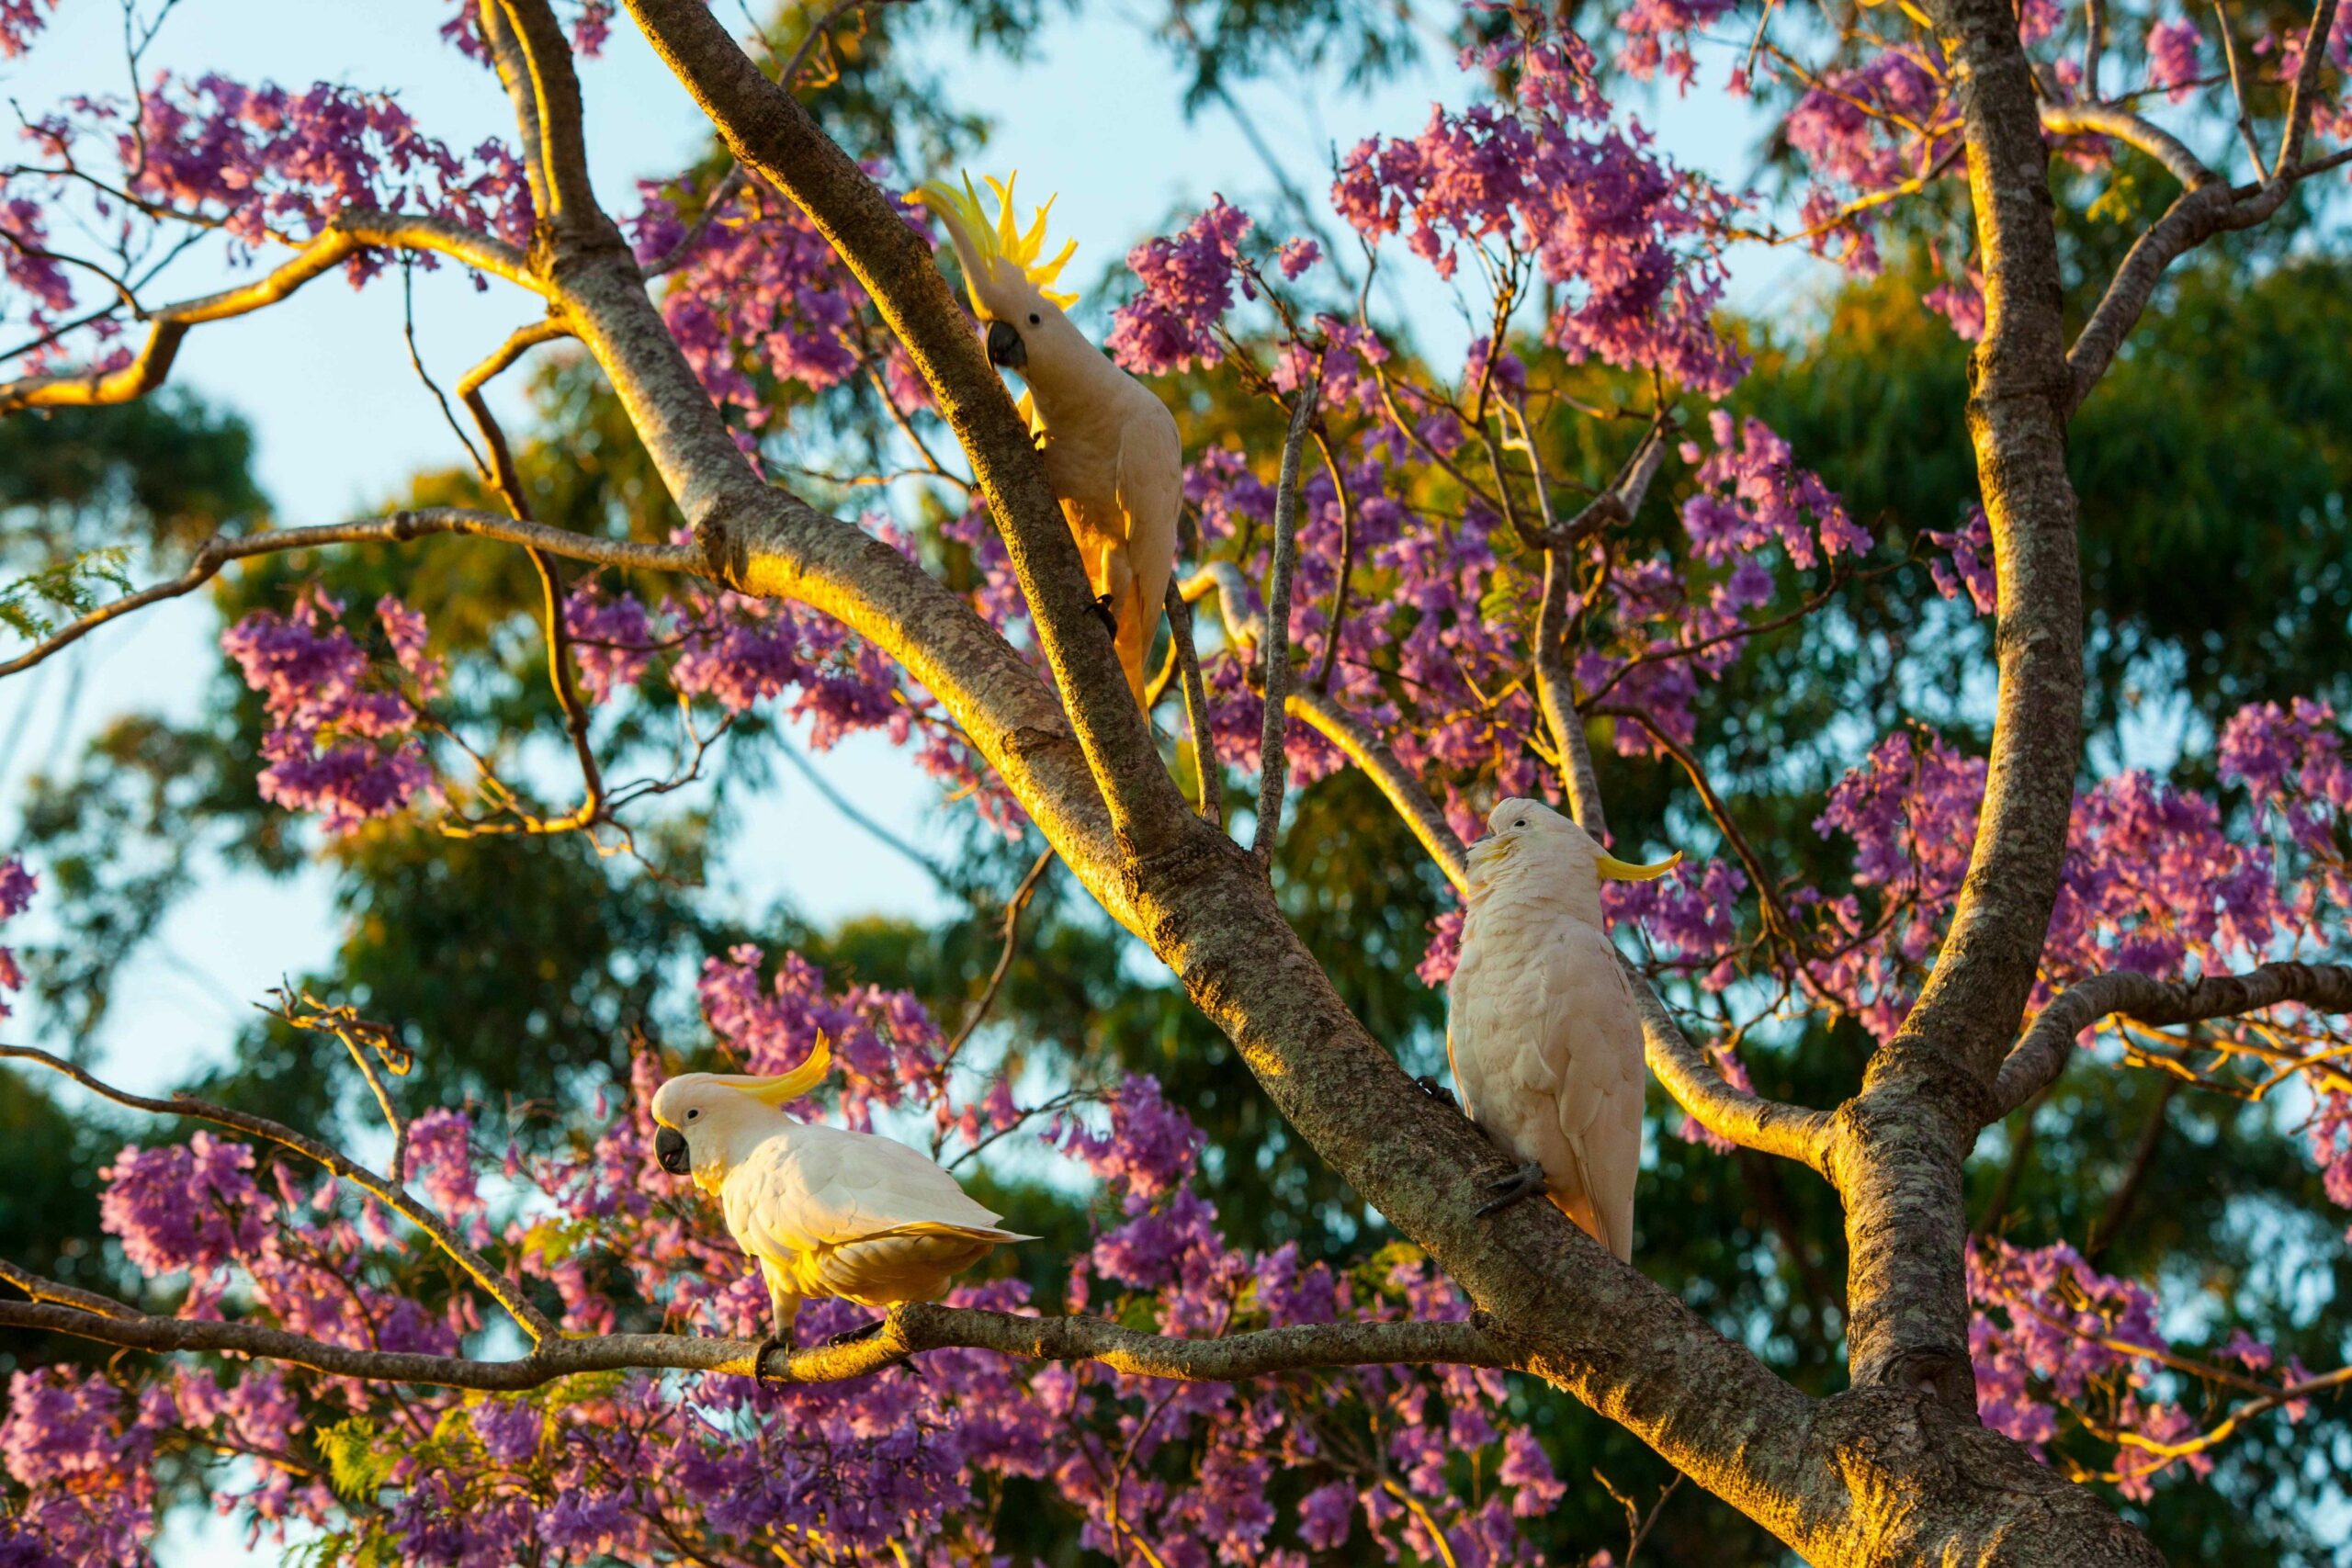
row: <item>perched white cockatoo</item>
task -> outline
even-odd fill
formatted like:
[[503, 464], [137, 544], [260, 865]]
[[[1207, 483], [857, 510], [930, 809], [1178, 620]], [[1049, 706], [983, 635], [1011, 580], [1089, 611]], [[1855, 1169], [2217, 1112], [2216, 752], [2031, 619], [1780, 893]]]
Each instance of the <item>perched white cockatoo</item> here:
[[1078, 296], [1050, 290], [1076, 247], [1070, 241], [1049, 261], [1040, 261], [1050, 197], [1023, 234], [1013, 222], [1013, 177], [986, 181], [998, 200], [998, 220], [989, 223], [967, 175], [960, 192], [933, 181], [913, 193], [940, 220], [961, 263], [971, 304], [986, 329], [986, 350], [990, 363], [1020, 373], [1028, 389], [1022, 406], [1072, 534], [1138, 706], [1145, 696], [1145, 659], [1160, 619], [1176, 554], [1183, 479], [1181, 441], [1174, 417], [1158, 396], [1091, 344], [1063, 311]]
[[763, 1272], [773, 1309], [773, 1347], [789, 1348], [792, 1326], [804, 1297], [836, 1297], [875, 1308], [941, 1297], [954, 1277], [1001, 1244], [1035, 1239], [1000, 1227], [1000, 1217], [967, 1195], [951, 1174], [917, 1151], [886, 1137], [797, 1121], [778, 1108], [816, 1088], [831, 1067], [830, 1045], [821, 1037], [807, 1061], [791, 1073], [769, 1077], [691, 1072], [667, 1080], [654, 1095], [655, 1155], [663, 1168], [719, 1197], [729, 1233]]
[[1541, 1192], [1623, 1261], [1631, 1259], [1635, 1184], [1641, 1152], [1645, 1081], [1643, 1031], [1628, 983], [1601, 924], [1600, 879], [1654, 879], [1681, 858], [1636, 866], [1611, 857], [1577, 823], [1537, 801], [1513, 797], [1494, 807], [1486, 832], [1467, 852], [1469, 884], [1458, 962], [1449, 987], [1448, 1056], [1464, 1112], [1522, 1167], [1491, 1189], [1500, 1194], [1482, 1213]]

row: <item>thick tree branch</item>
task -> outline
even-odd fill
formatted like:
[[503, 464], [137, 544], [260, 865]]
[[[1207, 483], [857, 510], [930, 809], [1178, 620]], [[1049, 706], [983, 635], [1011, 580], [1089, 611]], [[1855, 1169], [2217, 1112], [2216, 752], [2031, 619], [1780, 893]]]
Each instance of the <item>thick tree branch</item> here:
[[1190, 607], [1181, 584], [1171, 578], [1164, 598], [1170, 637], [1170, 652], [1177, 664], [1199, 788], [1196, 812], [1212, 826], [1222, 831], [1224, 808], [1222, 769], [1215, 755], [1206, 696], [1196, 648]]
[[1985, 1120], [1986, 1091], [2036, 979], [2066, 846], [2078, 752], [2084, 673], [2075, 498], [2066, 471], [2065, 413], [2071, 393], [2049, 162], [2033, 80], [2012, 0], [1928, 0], [1960, 96], [1968, 182], [1984, 283], [1985, 330], [1972, 356], [1968, 419], [1999, 585], [1995, 724], [1982, 813], [1962, 888], [1924, 991], [1893, 1039], [1872, 1056], [1862, 1093], [1840, 1107], [1828, 1169], [1845, 1203], [1849, 1267], [1849, 1362], [1854, 1384], [1905, 1390], [1936, 1401], [1954, 1425], [1973, 1425], [1976, 1389], [1968, 1347], [1963, 1162]]
[[2330, 1012], [2352, 1012], [2352, 965], [2279, 963], [2266, 964], [2242, 975], [2215, 976], [2194, 981], [2164, 981], [2137, 972], [2120, 971], [2094, 976], [2060, 993], [2044, 1008], [2000, 1066], [1993, 1100], [1998, 1114], [2005, 1114], [2056, 1078], [2071, 1057], [2075, 1038], [2107, 1016], [2120, 1013], [2157, 1027], [2240, 1015], [2290, 1002]]
[[2140, 116], [2122, 108], [2089, 104], [2068, 106], [2044, 103], [2039, 107], [2042, 128], [2056, 134], [2105, 136], [2124, 142], [2163, 164], [2185, 186], [2193, 191], [2211, 183], [2217, 178], [2213, 171], [2177, 138]]
[[1292, 578], [1295, 561], [1300, 471], [1304, 445], [1319, 400], [1320, 378], [1303, 387], [1292, 412], [1280, 464], [1274, 506], [1272, 555], [1263, 637], [1259, 639], [1262, 704], [1261, 754], [1261, 777], [1251, 852], [1261, 867], [1269, 866], [1279, 830], [1287, 777], [1285, 697], [1292, 682], [1289, 628]]
[[310, 281], [370, 247], [437, 253], [537, 291], [523, 254], [504, 243], [440, 218], [356, 209], [341, 214], [290, 259], [263, 276], [237, 288], [158, 309], [147, 316], [151, 330], [145, 343], [132, 362], [113, 370], [47, 374], [0, 384], [0, 416], [28, 408], [104, 405], [133, 400], [164, 384], [185, 334], [195, 326], [243, 315], [284, 300]]
[[[1189, 1340], [1140, 1332], [1091, 1316], [1026, 1318], [991, 1311], [912, 1303], [891, 1308], [876, 1333], [854, 1341], [762, 1356], [760, 1341], [658, 1334], [622, 1334], [549, 1337], [524, 1358], [506, 1361], [357, 1349], [255, 1325], [146, 1315], [114, 1303], [111, 1314], [62, 1303], [54, 1293], [49, 1301], [0, 1301], [0, 1325], [60, 1333], [110, 1345], [161, 1353], [221, 1352], [300, 1365], [331, 1375], [371, 1381], [492, 1391], [522, 1391], [581, 1373], [630, 1370], [670, 1370], [754, 1375], [791, 1383], [831, 1382], [867, 1375], [922, 1351], [950, 1348], [988, 1348], [1011, 1357], [1059, 1361], [1096, 1361], [1130, 1375], [1184, 1381], [1237, 1382], [1284, 1372], [1360, 1365], [1451, 1364], [1507, 1368], [1518, 1365], [1516, 1354], [1486, 1330], [1465, 1321], [1346, 1322], [1267, 1329], [1213, 1339]], [[49, 1292], [72, 1290], [36, 1280]]]
[[1825, 1174], [1835, 1118], [1828, 1112], [1772, 1100], [1733, 1086], [1687, 1035], [1645, 976], [1621, 953], [1618, 956], [1642, 1021], [1646, 1059], [1654, 1074], [1679, 1106], [1709, 1131], [1747, 1148], [1793, 1160]]
[[526, 88], [533, 107], [526, 130], [535, 132], [548, 204], [538, 209], [541, 218], [571, 233], [589, 233], [608, 221], [595, 202], [587, 165], [581, 95], [563, 28], [546, 0], [498, 0], [490, 8], [503, 11], [506, 27], [496, 30], [512, 39], [512, 46], [497, 51], [502, 78], [507, 78], [510, 62], [519, 58], [522, 80], [507, 80], [510, 96], [518, 99]]
[[[980, 490], [999, 525], [1080, 746], [1117, 833], [1143, 858], [1195, 852], [1201, 825], [1168, 775], [1125, 682], [1112, 640], [1090, 608], [1092, 596], [1075, 546], [1027, 429], [959, 310], [930, 251], [899, 209], [820, 128], [792, 96], [760, 72], [702, 0], [630, 0], [629, 12], [742, 164], [799, 206], [872, 299], [933, 392], [940, 412], [971, 459]], [[1065, 852], [1064, 858], [1099, 897], [1106, 895], [1098, 862]]]
[[181, 576], [118, 599], [76, 619], [24, 653], [0, 663], [1, 679], [40, 662], [100, 626], [147, 605], [186, 594], [207, 583], [230, 563], [259, 556], [345, 544], [399, 543], [440, 535], [484, 537], [594, 564], [654, 571], [702, 572], [702, 553], [693, 547], [603, 539], [548, 525], [458, 508], [433, 507], [397, 512], [382, 519], [273, 531], [239, 536], [217, 536], [203, 546]]
[[2222, 183], [2184, 179], [2189, 187], [2134, 243], [2067, 356], [2073, 383], [2064, 412], [2070, 416], [2104, 376], [2173, 262], [2221, 232], [2248, 229], [2267, 220], [2282, 208], [2295, 183], [2314, 172], [2301, 164], [2301, 152], [2312, 112], [2317, 79], [2338, 0], [2317, 0], [2306, 36], [2301, 64], [2290, 93], [2281, 146], [2275, 163], [2258, 186], [2233, 188]]

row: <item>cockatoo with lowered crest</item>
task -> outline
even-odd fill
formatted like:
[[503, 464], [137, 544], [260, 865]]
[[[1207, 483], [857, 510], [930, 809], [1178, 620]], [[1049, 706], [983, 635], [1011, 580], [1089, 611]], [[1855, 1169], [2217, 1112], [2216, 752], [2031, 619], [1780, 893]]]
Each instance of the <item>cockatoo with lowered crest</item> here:
[[949, 1172], [913, 1149], [888, 1138], [797, 1121], [779, 1109], [820, 1084], [831, 1066], [830, 1045], [821, 1037], [806, 1063], [775, 1077], [693, 1073], [668, 1079], [652, 1099], [656, 1158], [664, 1169], [718, 1197], [730, 1235], [761, 1269], [770, 1297], [775, 1332], [765, 1348], [789, 1348], [792, 1327], [803, 1298], [830, 1296], [880, 1309], [895, 1303], [935, 1300], [945, 1292], [954, 1275], [978, 1262], [999, 1244], [1035, 1239], [1000, 1227], [999, 1216], [967, 1196]]
[[970, 301], [985, 330], [989, 362], [1021, 375], [1028, 389], [1022, 407], [1072, 535], [1138, 706], [1146, 696], [1144, 661], [1159, 621], [1176, 553], [1182, 491], [1182, 446], [1175, 420], [1159, 398], [1090, 344], [1062, 310], [1078, 297], [1050, 289], [1076, 247], [1069, 241], [1050, 261], [1041, 260], [1050, 198], [1023, 233], [1013, 219], [1013, 177], [987, 181], [1000, 209], [994, 225], [988, 221], [967, 176], [960, 192], [933, 181], [913, 193], [940, 220], [960, 261]]
[[1448, 1057], [1464, 1113], [1521, 1166], [1490, 1189], [1499, 1195], [1480, 1211], [1487, 1213], [1541, 1192], [1622, 1260], [1630, 1260], [1643, 1122], [1645, 1069], [1642, 1027], [1631, 989], [1602, 925], [1601, 879], [1649, 880], [1679, 864], [1679, 853], [1658, 864], [1634, 865], [1609, 856], [1579, 825], [1537, 801], [1514, 797], [1495, 807], [1483, 837], [1468, 849], [1468, 891], [1458, 962], [1449, 987]]

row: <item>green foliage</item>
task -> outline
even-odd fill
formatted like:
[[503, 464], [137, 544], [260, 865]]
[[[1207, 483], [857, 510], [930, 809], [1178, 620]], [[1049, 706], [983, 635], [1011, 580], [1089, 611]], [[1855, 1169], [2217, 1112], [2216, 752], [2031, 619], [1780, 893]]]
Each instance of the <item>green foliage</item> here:
[[109, 546], [84, 551], [0, 587], [0, 624], [28, 641], [46, 637], [61, 624], [87, 614], [104, 601], [103, 587], [125, 594], [132, 588], [125, 569], [130, 553], [125, 547]]

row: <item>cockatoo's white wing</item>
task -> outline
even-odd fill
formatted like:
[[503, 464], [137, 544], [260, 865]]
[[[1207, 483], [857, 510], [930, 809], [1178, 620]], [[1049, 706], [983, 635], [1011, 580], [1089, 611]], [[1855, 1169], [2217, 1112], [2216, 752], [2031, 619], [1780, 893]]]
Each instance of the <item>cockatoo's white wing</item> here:
[[811, 1124], [769, 1139], [729, 1175], [722, 1191], [729, 1228], [746, 1252], [761, 1259], [793, 1296], [837, 1296], [872, 1306], [935, 1299], [946, 1291], [955, 1274], [978, 1261], [997, 1244], [1033, 1238], [999, 1227], [999, 1216], [965, 1194], [951, 1175], [918, 1152], [888, 1139]]
[[1116, 497], [1127, 525], [1127, 540], [1139, 581], [1155, 572], [1162, 592], [1175, 556], [1183, 485], [1182, 439], [1173, 418], [1156, 395], [1136, 383], [1135, 413], [1123, 422], [1115, 475]]
[[951, 1175], [916, 1150], [890, 1139], [811, 1124], [766, 1142], [729, 1175], [724, 1191], [729, 1227], [749, 1245], [754, 1236], [770, 1247], [794, 1254], [909, 1231], [945, 1231], [997, 1241], [1031, 1239], [1000, 1228], [998, 1215], [967, 1195]]
[[1634, 1189], [1639, 1167], [1643, 1092], [1643, 1056], [1638, 1018], [1607, 936], [1577, 919], [1498, 921], [1472, 913], [1450, 992], [1448, 1055], [1465, 1113], [1517, 1156], [1543, 1167], [1555, 1201], [1622, 1258], [1630, 1258]]
[[1640, 1165], [1644, 1101], [1644, 1052], [1639, 1015], [1614, 949], [1603, 931], [1571, 921], [1562, 930], [1554, 973], [1562, 1005], [1548, 1025], [1555, 1034], [1560, 1084], [1556, 1103], [1561, 1135], [1578, 1166], [1584, 1191], [1600, 1226], [1596, 1235], [1623, 1260], [1630, 1260], [1635, 1187]]

